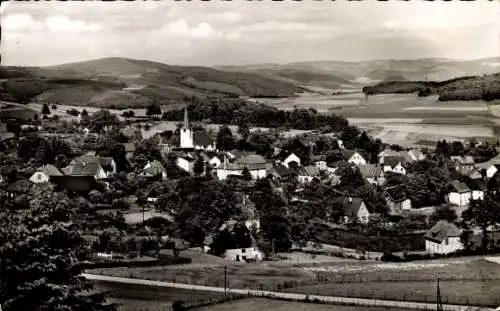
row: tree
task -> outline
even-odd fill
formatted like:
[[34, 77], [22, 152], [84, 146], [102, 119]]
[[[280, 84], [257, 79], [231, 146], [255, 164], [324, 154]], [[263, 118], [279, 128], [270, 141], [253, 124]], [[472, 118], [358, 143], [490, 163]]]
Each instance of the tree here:
[[252, 177], [250, 172], [247, 167], [244, 167], [243, 172], [242, 170], [242, 175], [245, 180], [248, 181], [252, 180]]
[[161, 107], [156, 103], [153, 104], [147, 107], [146, 111], [146, 115], [149, 117], [153, 116], [154, 118], [158, 118], [158, 116], [162, 114]]
[[431, 221], [436, 222], [440, 220], [445, 220], [451, 223], [452, 223], [457, 220], [458, 217], [455, 211], [448, 205], [445, 205], [441, 207], [438, 207], [430, 217]]
[[51, 112], [49, 107], [48, 104], [44, 103], [42, 107], [41, 113], [45, 116], [50, 114]]
[[193, 166], [193, 172], [198, 176], [202, 175], [204, 171], [204, 163], [202, 158], [200, 156], [195, 162]]
[[488, 246], [489, 242], [488, 233], [488, 227], [494, 225], [500, 221], [500, 204], [489, 195], [486, 195], [484, 200], [472, 200], [468, 209], [465, 210], [462, 214], [462, 216], [464, 227], [469, 228], [475, 226], [479, 227], [482, 231], [481, 248], [486, 253]]
[[131, 118], [135, 116], [135, 112], [133, 110], [129, 110], [127, 111], [126, 111], [122, 113], [122, 118], [123, 116], [126, 120], [127, 119]]
[[244, 122], [240, 124], [238, 128], [238, 132], [242, 137], [245, 141], [247, 139], [250, 134], [250, 128], [248, 124], [249, 123]]
[[68, 158], [72, 155], [72, 150], [69, 144], [63, 140], [59, 138], [55, 137], [50, 137], [42, 140], [37, 150], [36, 155], [36, 159], [40, 165], [55, 164], [57, 157], [62, 155]]
[[219, 128], [219, 130], [217, 134], [216, 142], [216, 146], [221, 150], [233, 150], [235, 145], [235, 141], [232, 132], [228, 126], [227, 125], [223, 125], [223, 126]]
[[83, 109], [81, 113], [81, 117], [83, 118], [88, 117], [88, 113], [86, 109]]
[[80, 275], [83, 271], [81, 263], [87, 255], [87, 249], [84, 245], [76, 227], [70, 223], [72, 202], [64, 193], [55, 193], [49, 189], [34, 187], [30, 193], [29, 208], [22, 212], [11, 210], [0, 215], [0, 256], [3, 260], [4, 267], [0, 297], [0, 302], [4, 311], [27, 310], [79, 310], [108, 311], [117, 310], [115, 305], [105, 303], [105, 297], [100, 293], [92, 293], [93, 284]]
[[96, 132], [103, 132], [106, 128], [119, 126], [120, 123], [116, 115], [111, 113], [109, 110], [100, 110], [94, 113], [93, 113], [89, 119], [89, 127], [91, 131]]

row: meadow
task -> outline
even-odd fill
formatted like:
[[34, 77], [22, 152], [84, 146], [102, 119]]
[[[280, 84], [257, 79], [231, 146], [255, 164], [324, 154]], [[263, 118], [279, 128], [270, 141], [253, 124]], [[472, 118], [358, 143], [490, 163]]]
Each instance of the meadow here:
[[379, 307], [367, 307], [351, 306], [333, 305], [319, 304], [300, 302], [291, 302], [259, 298], [249, 298], [208, 306], [196, 308], [192, 310], [203, 311], [260, 311], [264, 310], [269, 311], [287, 311], [291, 310], [298, 311], [406, 311], [402, 309]]

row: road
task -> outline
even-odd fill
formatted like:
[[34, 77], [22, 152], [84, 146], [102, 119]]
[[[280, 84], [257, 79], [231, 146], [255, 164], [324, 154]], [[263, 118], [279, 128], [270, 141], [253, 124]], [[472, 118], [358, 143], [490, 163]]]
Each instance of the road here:
[[[329, 296], [309, 295], [293, 293], [287, 293], [266, 291], [245, 289], [227, 289], [228, 293], [256, 296], [262, 296], [273, 297], [290, 300], [305, 300], [307, 296], [311, 300], [317, 300], [325, 303], [342, 304], [346, 304], [362, 306], [393, 307], [398, 308], [424, 310], [435, 310], [437, 305], [430, 303], [422, 303], [399, 301], [382, 300], [355, 298], [337, 297]], [[214, 287], [168, 282], [155, 281], [142, 279], [135, 279], [100, 275], [88, 274], [83, 274], [84, 277], [91, 280], [107, 282], [112, 282], [126, 284], [133, 284], [137, 285], [185, 289], [190, 290], [207, 291], [224, 293], [226, 289], [222, 287]], [[472, 310], [471, 307], [475, 310], [493, 310], [493, 309], [471, 306], [449, 305], [443, 305], [443, 310], [458, 311]]]

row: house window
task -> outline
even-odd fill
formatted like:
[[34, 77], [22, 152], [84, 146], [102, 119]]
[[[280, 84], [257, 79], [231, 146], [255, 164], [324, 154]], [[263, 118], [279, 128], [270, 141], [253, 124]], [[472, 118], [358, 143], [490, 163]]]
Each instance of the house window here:
[[246, 249], [241, 249], [241, 252], [244, 253], [246, 252]]
[[445, 245], [449, 245], [449, 240], [447, 237], [445, 240]]

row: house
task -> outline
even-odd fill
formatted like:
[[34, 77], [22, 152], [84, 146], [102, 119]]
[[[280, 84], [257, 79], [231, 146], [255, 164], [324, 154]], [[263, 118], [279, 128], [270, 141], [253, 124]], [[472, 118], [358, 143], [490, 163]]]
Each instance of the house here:
[[367, 162], [363, 156], [358, 152], [354, 150], [345, 149], [340, 151], [345, 161], [355, 165], [363, 165], [367, 164]]
[[343, 206], [344, 213], [344, 217], [343, 221], [346, 223], [354, 221], [357, 221], [364, 224], [368, 223], [370, 214], [365, 204], [361, 198], [341, 197], [336, 200]]
[[108, 177], [113, 175], [116, 174], [117, 171], [116, 164], [113, 158], [111, 157], [99, 157], [98, 160], [102, 167], [106, 173]]
[[167, 179], [167, 173], [165, 168], [160, 161], [156, 160], [147, 163], [143, 169], [141, 173], [142, 176], [149, 177], [157, 177], [161, 176], [162, 181]]
[[445, 220], [441, 220], [434, 225], [425, 235], [425, 244], [426, 252], [432, 254], [447, 254], [455, 252], [464, 249], [460, 238], [461, 234], [461, 230], [454, 224], [446, 221]]
[[451, 159], [454, 163], [456, 171], [464, 175], [468, 174], [475, 168], [475, 164], [474, 160], [472, 156], [452, 156]]
[[487, 190], [487, 185], [485, 181], [481, 179], [467, 179], [466, 183], [469, 188], [470, 188], [471, 192], [471, 200], [482, 200], [484, 199], [484, 195]]
[[326, 171], [328, 169], [327, 162], [323, 160], [319, 161], [317, 161], [315, 162], [315, 166], [321, 171]]
[[195, 160], [194, 158], [189, 155], [185, 155], [178, 157], [176, 163], [178, 167], [189, 173], [192, 173], [193, 171]]
[[62, 176], [63, 174], [58, 168], [53, 165], [48, 164], [40, 169], [32, 175], [29, 179], [31, 182], [36, 183], [44, 183], [49, 182], [51, 177], [54, 176]]
[[95, 152], [88, 152], [88, 153], [72, 160], [68, 166], [61, 170], [67, 175], [74, 175], [72, 176], [81, 175], [92, 175], [98, 180], [104, 179], [108, 178], [108, 173], [112, 173], [114, 165], [114, 170], [116, 173], [116, 164], [110, 164], [108, 167], [112, 171], [107, 173], [102, 166], [99, 158], [95, 156]]
[[243, 223], [235, 220], [229, 220], [222, 225], [219, 229], [219, 231], [214, 237], [210, 246], [211, 252], [228, 260], [245, 262], [252, 261], [261, 261], [263, 258], [263, 253], [256, 247], [256, 242], [247, 226]]
[[396, 157], [401, 156], [400, 152], [389, 149], [386, 149], [382, 151], [378, 154], [379, 163], [381, 164], [385, 163], [384, 162], [385, 157], [396, 156]]
[[318, 168], [315, 166], [312, 165], [308, 166], [302, 167], [299, 169], [298, 176], [298, 182], [301, 183], [307, 183], [311, 182], [314, 178], [319, 178], [320, 176], [320, 172]]
[[126, 159], [130, 161], [133, 158], [136, 148], [134, 143], [123, 143], [122, 145], [124, 146], [126, 154]]
[[72, 175], [52, 176], [51, 180], [58, 188], [62, 190], [66, 190], [72, 192], [83, 193], [87, 193], [93, 190], [97, 190], [101, 192], [105, 192], [107, 188], [106, 184], [97, 180], [94, 175], [90, 174], [91, 175]]
[[481, 172], [476, 169], [473, 169], [468, 175], [469, 178], [474, 180], [483, 179], [483, 174], [482, 176]]
[[383, 163], [382, 163], [384, 170], [384, 172], [390, 172], [399, 174], [406, 175], [406, 169], [405, 167], [407, 162], [404, 156], [385, 156], [383, 159]]
[[500, 164], [491, 164], [486, 170], [486, 177], [489, 179], [493, 177], [500, 169]]
[[194, 132], [189, 123], [188, 116], [187, 108], [185, 108], [184, 113], [184, 121], [183, 126], [180, 130], [180, 148], [185, 149], [205, 150], [210, 151], [215, 151], [216, 147], [215, 143], [212, 139], [206, 132], [202, 131], [198, 131]]
[[412, 162], [413, 161], [421, 161], [425, 159], [426, 159], [426, 157], [420, 150], [416, 149], [413, 149], [408, 151], [408, 155], [410, 156]]
[[451, 181], [449, 193], [447, 195], [448, 202], [455, 205], [463, 207], [468, 205], [470, 201], [472, 193], [471, 194], [471, 189], [464, 183], [457, 180]]
[[398, 215], [405, 211], [411, 210], [412, 206], [411, 200], [407, 196], [405, 189], [400, 185], [396, 185], [398, 186], [393, 186], [385, 189], [385, 198], [390, 211], [390, 214], [394, 215]]
[[251, 178], [255, 180], [258, 179], [265, 178], [267, 170], [267, 164], [266, 160], [262, 156], [255, 154], [252, 154], [243, 156], [234, 162], [229, 162], [227, 158], [225, 159], [223, 163], [216, 171], [217, 176], [219, 180], [223, 180], [227, 179], [229, 175], [242, 175], [245, 168], [250, 172]]
[[292, 178], [292, 172], [285, 166], [281, 164], [276, 164], [269, 170], [268, 171], [267, 177], [269, 177], [275, 180], [282, 181], [290, 181]]
[[[298, 167], [302, 166], [301, 165], [301, 160], [298, 156], [293, 153], [291, 153], [282, 161], [281, 162], [285, 167], [290, 168], [291, 164], [293, 167], [295, 165]], [[296, 163], [294, 164], [291, 163]]]
[[382, 185], [384, 182], [384, 172], [381, 166], [376, 165], [372, 164], [367, 164], [363, 165], [359, 165], [358, 167], [361, 174], [363, 178], [365, 178], [370, 184], [377, 185]]

